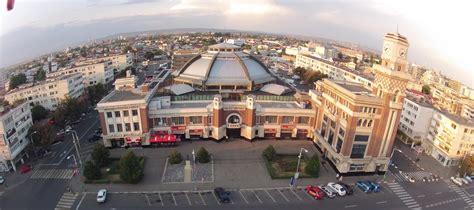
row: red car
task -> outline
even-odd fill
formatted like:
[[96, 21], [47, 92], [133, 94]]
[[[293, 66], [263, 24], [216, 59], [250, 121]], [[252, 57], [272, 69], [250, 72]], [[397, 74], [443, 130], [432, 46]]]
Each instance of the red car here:
[[30, 165], [27, 164], [23, 165], [20, 167], [20, 171], [22, 175], [23, 174], [27, 173], [33, 169], [34, 168]]
[[306, 188], [306, 192], [313, 197], [318, 200], [322, 200], [324, 198], [325, 194], [321, 189], [317, 186], [308, 185]]

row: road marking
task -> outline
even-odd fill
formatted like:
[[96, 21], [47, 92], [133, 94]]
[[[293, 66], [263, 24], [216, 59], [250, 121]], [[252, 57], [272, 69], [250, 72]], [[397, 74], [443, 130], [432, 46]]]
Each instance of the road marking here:
[[420, 195], [416, 197], [419, 197], [417, 198], [425, 197], [425, 195]]
[[220, 204], [221, 206], [221, 204], [216, 195], [214, 194], [216, 193], [211, 193], [214, 197], [216, 200], [219, 206]]
[[192, 204], [189, 197], [185, 191], [184, 193], [187, 199], [190, 206], [192, 206]]
[[246, 203], [248, 204], [248, 201], [247, 200], [242, 193], [242, 191], [239, 191], [240, 194]]
[[269, 197], [274, 201], [272, 202], [276, 202], [276, 200], [271, 196], [269, 192], [265, 189], [266, 190], [264, 190]]
[[442, 194], [442, 192], [436, 192], [438, 193], [434, 193], [437, 195]]
[[229, 198], [231, 202], [231, 204], [235, 204], [234, 203], [233, 199], [229, 196]]
[[79, 209], [86, 195], [86, 193], [84, 193], [81, 199], [76, 207], [76, 210], [80, 210]]
[[376, 204], [380, 204], [387, 203], [387, 201], [379, 201], [381, 202], [376, 202]]
[[357, 207], [357, 205], [347, 205], [349, 206], [345, 206], [345, 208], [350, 208]]
[[204, 205], [207, 205], [202, 196], [200, 192], [197, 194], [199, 194], [202, 201]]
[[178, 205], [176, 201], [173, 193], [170, 193], [173, 199], [175, 206], [177, 206]]
[[286, 201], [289, 202], [289, 199], [282, 193], [280, 189], [277, 189], [277, 190]]
[[301, 202], [302, 198], [296, 194], [293, 190], [294, 189], [290, 189], [290, 190]]
[[151, 206], [151, 203], [149, 199], [148, 194], [145, 194], [145, 196], [147, 200], [149, 206]]
[[259, 197], [253, 189], [252, 191], [253, 193], [259, 202], [262, 203], [261, 199]]
[[162, 197], [161, 198], [161, 193], [158, 193], [159, 198], [161, 202], [162, 206], [164, 206], [164, 203]]

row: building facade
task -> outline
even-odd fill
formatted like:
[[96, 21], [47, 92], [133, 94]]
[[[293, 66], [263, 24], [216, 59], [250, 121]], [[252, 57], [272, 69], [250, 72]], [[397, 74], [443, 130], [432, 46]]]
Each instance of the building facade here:
[[116, 72], [122, 71], [126, 69], [126, 67], [131, 66], [133, 63], [133, 58], [134, 58], [132, 53], [128, 53], [126, 54], [111, 55], [107, 56], [98, 58], [88, 59], [83, 61], [79, 61], [75, 63], [76, 65], [80, 66], [90, 64], [100, 63], [105, 62], [109, 62], [110, 60], [113, 70], [114, 74]]
[[50, 110], [55, 110], [57, 106], [60, 102], [68, 97], [73, 98], [77, 98], [82, 95], [84, 91], [83, 78], [81, 73], [75, 73], [77, 74], [63, 75], [47, 78], [46, 80], [39, 83], [23, 85], [10, 91], [6, 93], [5, 100], [11, 103], [20, 100], [26, 100], [32, 106], [36, 105], [40, 105]]
[[416, 144], [421, 143], [423, 139], [427, 137], [432, 117], [435, 109], [431, 103], [422, 97], [407, 96], [404, 101], [403, 105], [402, 112], [400, 119], [399, 131], [403, 133], [403, 134], [398, 135], [398, 139], [407, 144], [417, 143]]
[[84, 87], [87, 87], [99, 84], [106, 85], [110, 84], [114, 79], [114, 75], [112, 61], [103, 62], [92, 64], [87, 64], [67, 69], [63, 69], [58, 71], [47, 74], [48, 77], [56, 77], [60, 75], [69, 75], [79, 73], [81, 73], [83, 78]]
[[432, 156], [434, 158], [443, 166], [455, 166], [459, 164], [464, 155], [469, 155], [474, 148], [474, 121], [454, 115], [445, 111], [440, 111], [438, 110], [434, 112], [427, 137], [422, 143], [425, 153]]
[[172, 71], [176, 71], [181, 69], [185, 64], [193, 58], [199, 55], [199, 51], [195, 50], [178, 50], [173, 52], [172, 59], [171, 67]]
[[28, 157], [27, 153], [24, 151], [30, 141], [27, 133], [33, 123], [30, 108], [28, 102], [24, 101], [15, 106], [0, 107], [0, 171], [16, 171], [18, 166], [24, 163], [24, 156]]

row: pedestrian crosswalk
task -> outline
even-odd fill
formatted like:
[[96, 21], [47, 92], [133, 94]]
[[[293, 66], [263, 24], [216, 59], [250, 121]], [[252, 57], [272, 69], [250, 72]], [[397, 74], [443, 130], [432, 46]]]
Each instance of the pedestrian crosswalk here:
[[414, 172], [410, 172], [396, 173], [392, 173], [392, 175], [396, 178], [394, 179], [398, 181], [396, 182], [410, 182], [410, 180], [408, 179], [412, 178], [416, 181], [423, 181], [421, 180], [425, 177], [429, 177], [431, 175], [429, 172], [423, 171], [416, 171]]
[[417, 209], [421, 209], [421, 207], [418, 203], [418, 202], [414, 200], [412, 196], [401, 186], [400, 186], [398, 182], [389, 182], [387, 184], [389, 188], [404, 204], [406, 206], [410, 209], [417, 210]]
[[74, 170], [72, 169], [43, 169], [39, 170], [36, 170], [34, 174], [29, 178], [33, 179], [68, 179], [72, 178], [74, 174]]
[[449, 188], [450, 188], [454, 190], [467, 204], [471, 209], [474, 209], [474, 202], [470, 197], [470, 195], [467, 195], [467, 193], [459, 187], [451, 182], [450, 180], [443, 180], [448, 184]]
[[74, 193], [65, 192], [57, 204], [55, 210], [60, 210], [71, 209], [78, 195]]

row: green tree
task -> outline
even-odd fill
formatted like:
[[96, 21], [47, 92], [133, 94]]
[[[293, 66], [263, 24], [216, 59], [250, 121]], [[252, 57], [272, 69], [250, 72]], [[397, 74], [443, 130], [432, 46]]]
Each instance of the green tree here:
[[272, 145], [270, 145], [263, 151], [262, 155], [269, 161], [272, 161], [276, 159], [277, 155], [276, 151]]
[[104, 87], [101, 83], [95, 85], [87, 87], [88, 98], [89, 98], [91, 104], [95, 104], [96, 103], [102, 99], [106, 92], [105, 88]]
[[87, 180], [96, 180], [101, 178], [101, 175], [100, 168], [95, 164], [91, 161], [87, 161], [84, 166], [84, 170], [83, 173]]
[[149, 60], [152, 60], [154, 57], [155, 55], [151, 52], [149, 51], [145, 53], [144, 57]]
[[[52, 127], [47, 124], [47, 122], [35, 122], [30, 128], [28, 132], [28, 134], [32, 139], [34, 144], [43, 147], [48, 147], [55, 139], [55, 135], [53, 130]], [[31, 135], [33, 132], [37, 132], [35, 134]]]
[[34, 80], [40, 81], [44, 81], [46, 78], [46, 73], [43, 69], [39, 69], [41, 70], [38, 70], [34, 77], [36, 79]]
[[131, 151], [127, 151], [121, 158], [119, 163], [120, 169], [120, 178], [124, 181], [128, 183], [137, 183], [142, 179], [143, 175], [143, 169], [141, 164], [140, 163], [140, 159]]
[[42, 106], [40, 105], [36, 105], [31, 109], [32, 117], [32, 118], [34, 122], [37, 121], [44, 119], [48, 116], [48, 110]]
[[198, 151], [196, 157], [198, 161], [198, 162], [202, 163], [206, 163], [210, 162], [211, 158], [209, 152], [203, 147], [201, 147]]
[[98, 143], [94, 145], [93, 150], [91, 154], [92, 158], [96, 164], [100, 167], [106, 166], [108, 164], [110, 153], [108, 149], [104, 147], [104, 145]]
[[25, 84], [27, 81], [26, 75], [22, 73], [15, 75], [10, 78], [9, 88], [10, 90], [15, 88], [22, 84]]
[[461, 163], [459, 169], [459, 173], [461, 176], [472, 175], [473, 175], [474, 171], [474, 156], [472, 155], [466, 155], [461, 161]]
[[86, 111], [88, 106], [86, 101], [85, 100], [81, 100], [78, 98], [72, 98], [68, 97], [59, 103], [59, 104], [53, 114], [55, 122], [59, 127], [65, 126], [66, 121], [74, 121], [80, 118], [82, 113]]
[[172, 164], [179, 164], [183, 159], [181, 153], [180, 153], [175, 149], [171, 150], [171, 151], [169, 155], [169, 163]]
[[422, 88], [422, 92], [425, 94], [430, 95], [431, 93], [431, 89], [429, 85], [423, 85]]
[[319, 176], [320, 166], [320, 160], [318, 155], [316, 154], [314, 154], [306, 163], [304, 170], [305, 173], [315, 177], [317, 177]]
[[133, 50], [133, 48], [129, 45], [127, 46], [124, 48], [123, 48], [122, 52], [125, 53], [132, 52]]

